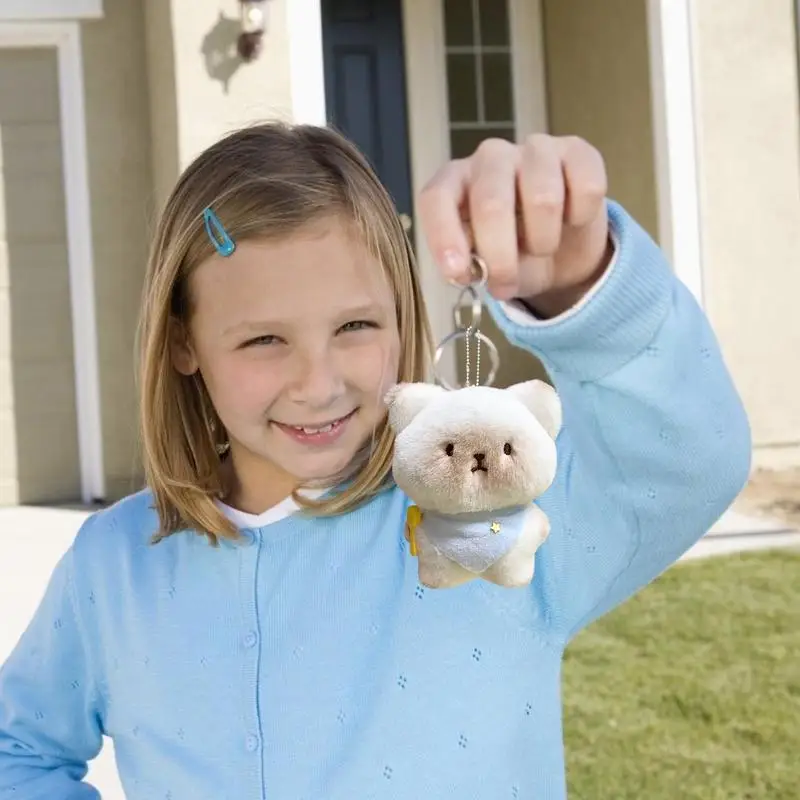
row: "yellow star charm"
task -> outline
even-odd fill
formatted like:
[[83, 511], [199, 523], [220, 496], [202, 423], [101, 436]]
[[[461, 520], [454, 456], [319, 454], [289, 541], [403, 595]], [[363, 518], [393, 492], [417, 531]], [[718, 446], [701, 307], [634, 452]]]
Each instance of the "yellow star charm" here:
[[492, 533], [497, 534], [501, 531], [501, 526], [499, 522], [495, 521], [491, 523], [490, 529]]

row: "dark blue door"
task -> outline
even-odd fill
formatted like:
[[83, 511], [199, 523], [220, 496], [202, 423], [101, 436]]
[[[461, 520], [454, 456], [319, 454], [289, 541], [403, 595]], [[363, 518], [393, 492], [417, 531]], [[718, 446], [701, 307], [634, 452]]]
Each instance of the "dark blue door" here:
[[401, 0], [321, 0], [326, 98], [328, 122], [343, 133], [361, 149], [392, 196], [399, 213], [412, 217], [412, 199], [408, 147]]

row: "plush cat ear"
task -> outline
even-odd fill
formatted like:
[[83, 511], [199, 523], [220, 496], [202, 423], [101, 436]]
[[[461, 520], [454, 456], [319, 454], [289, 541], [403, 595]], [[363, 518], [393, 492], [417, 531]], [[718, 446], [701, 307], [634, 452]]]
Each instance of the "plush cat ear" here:
[[400, 383], [391, 388], [383, 399], [389, 410], [389, 423], [396, 434], [400, 433], [427, 404], [436, 397], [442, 394], [445, 390], [438, 385], [425, 383]]
[[560, 401], [554, 388], [541, 380], [532, 380], [516, 384], [507, 389], [530, 410], [554, 441], [562, 426], [562, 409]]

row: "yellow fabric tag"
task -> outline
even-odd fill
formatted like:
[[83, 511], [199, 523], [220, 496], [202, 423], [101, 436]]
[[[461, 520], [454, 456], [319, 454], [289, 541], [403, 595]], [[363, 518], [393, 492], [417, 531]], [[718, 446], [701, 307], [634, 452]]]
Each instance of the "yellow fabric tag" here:
[[406, 519], [406, 537], [409, 542], [411, 555], [417, 557], [416, 529], [422, 521], [423, 515], [419, 508], [415, 504], [408, 507]]

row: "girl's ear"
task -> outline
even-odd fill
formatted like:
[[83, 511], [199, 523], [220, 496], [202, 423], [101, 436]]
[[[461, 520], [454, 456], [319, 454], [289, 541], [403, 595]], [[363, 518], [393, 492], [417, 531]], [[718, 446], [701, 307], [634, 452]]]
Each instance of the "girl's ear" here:
[[171, 359], [174, 367], [180, 373], [186, 376], [192, 376], [198, 369], [198, 362], [188, 333], [182, 322], [170, 316], [169, 327], [169, 342]]

